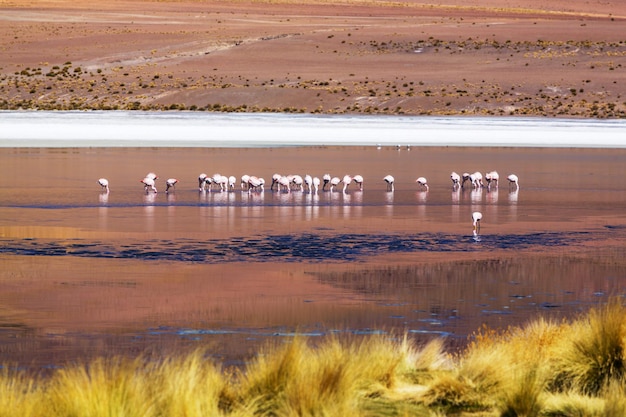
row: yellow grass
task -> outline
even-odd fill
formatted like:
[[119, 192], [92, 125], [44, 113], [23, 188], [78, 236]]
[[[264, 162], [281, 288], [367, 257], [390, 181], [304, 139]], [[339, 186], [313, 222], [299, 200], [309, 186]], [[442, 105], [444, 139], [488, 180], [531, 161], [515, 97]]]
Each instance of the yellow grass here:
[[0, 416], [160, 417], [243, 416], [444, 416], [626, 416], [626, 310], [616, 299], [574, 320], [560, 323], [538, 319], [524, 326], [498, 331], [482, 328], [465, 350], [455, 355], [446, 354], [440, 339], [418, 347], [406, 336], [398, 338], [380, 335], [348, 340], [332, 337], [314, 344], [301, 335], [267, 346], [244, 368], [233, 370], [222, 369], [201, 350], [158, 361], [147, 357], [102, 359], [61, 369], [46, 377], [32, 377], [9, 366], [0, 369]]

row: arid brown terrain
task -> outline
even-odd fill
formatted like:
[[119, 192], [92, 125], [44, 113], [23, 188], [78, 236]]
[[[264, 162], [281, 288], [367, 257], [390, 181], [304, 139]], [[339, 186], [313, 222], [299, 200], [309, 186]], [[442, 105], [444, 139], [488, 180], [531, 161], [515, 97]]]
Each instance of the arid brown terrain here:
[[479, 0], [469, 3], [453, 0], [442, 2], [406, 1], [235, 1], [150, 1], [136, 0], [106, 1], [54, 1], [0, 0], [0, 109], [112, 109], [297, 112], [332, 114], [487, 115], [528, 115], [570, 117], [616, 118], [626, 117], [626, 2], [616, 0], [598, 1]]

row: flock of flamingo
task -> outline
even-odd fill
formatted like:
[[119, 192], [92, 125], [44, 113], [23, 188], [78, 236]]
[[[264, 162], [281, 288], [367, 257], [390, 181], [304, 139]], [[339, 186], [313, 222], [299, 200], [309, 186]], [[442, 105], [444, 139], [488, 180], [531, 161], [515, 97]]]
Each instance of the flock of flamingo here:
[[[345, 175], [342, 179], [326, 174], [321, 179], [307, 174], [303, 177], [299, 175], [289, 175], [273, 174], [270, 190], [290, 193], [292, 191], [306, 191], [317, 194], [321, 186], [322, 191], [333, 191], [342, 184], [342, 192], [346, 193], [350, 185], [353, 181], [362, 192], [364, 179], [361, 175]], [[234, 176], [225, 176], [217, 173], [212, 176], [203, 173], [198, 176], [198, 187], [201, 192], [211, 191], [215, 188], [222, 192], [234, 190], [238, 179]], [[459, 174], [453, 171], [450, 176], [453, 189], [464, 188], [467, 181], [474, 190], [485, 187], [482, 173], [478, 172]], [[241, 190], [249, 192], [264, 192], [265, 178], [243, 174], [240, 179]], [[140, 181], [144, 186], [144, 191], [148, 193], [152, 192], [157, 193], [156, 182], [158, 176], [151, 171]], [[484, 174], [487, 189], [491, 189], [492, 185], [497, 189], [499, 181], [499, 175], [495, 170]], [[480, 231], [481, 212], [472, 212], [473, 236], [477, 237]], [[387, 175], [382, 179], [387, 185], [387, 191], [393, 192], [395, 179], [392, 175]], [[509, 182], [509, 187], [514, 186], [517, 191], [519, 187], [519, 180], [516, 174], [511, 174], [506, 177]], [[99, 178], [98, 182], [104, 192], [110, 193], [109, 182], [106, 178]], [[177, 178], [170, 178], [165, 181], [166, 193], [179, 182]], [[425, 177], [418, 177], [415, 182], [426, 191], [430, 190]]]

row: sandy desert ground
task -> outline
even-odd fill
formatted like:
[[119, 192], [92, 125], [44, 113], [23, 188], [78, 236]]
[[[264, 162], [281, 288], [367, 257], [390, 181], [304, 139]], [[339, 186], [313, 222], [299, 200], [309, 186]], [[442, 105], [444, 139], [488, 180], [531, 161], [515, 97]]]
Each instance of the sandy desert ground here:
[[626, 116], [626, 3], [617, 0], [599, 1], [479, 0], [470, 3], [454, 0], [444, 2], [359, 0], [338, 2], [310, 0], [245, 1], [146, 1], [142, 0], [100, 1], [50, 1], [0, 0], [0, 109], [183, 109], [211, 111], [251, 111], [375, 114], [530, 115], [613, 118]]

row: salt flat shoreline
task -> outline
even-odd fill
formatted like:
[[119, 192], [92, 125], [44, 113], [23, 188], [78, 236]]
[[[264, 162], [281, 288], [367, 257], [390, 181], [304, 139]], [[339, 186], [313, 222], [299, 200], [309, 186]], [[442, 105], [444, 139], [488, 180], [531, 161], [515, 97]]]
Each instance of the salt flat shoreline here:
[[243, 113], [151, 112], [122, 111], [55, 112], [6, 111], [0, 113], [0, 148], [13, 148], [118, 147], [223, 147], [227, 148], [307, 146], [402, 146], [499, 147], [626, 148], [626, 120], [567, 119], [549, 118], [374, 116], [336, 115], [332, 116]]

